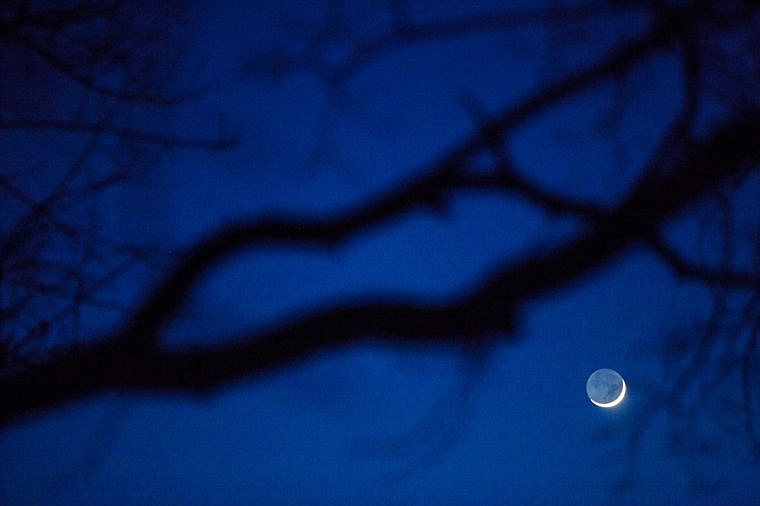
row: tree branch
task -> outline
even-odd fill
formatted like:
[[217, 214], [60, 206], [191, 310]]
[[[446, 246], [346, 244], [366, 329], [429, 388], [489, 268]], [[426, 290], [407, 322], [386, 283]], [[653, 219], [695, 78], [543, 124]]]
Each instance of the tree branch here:
[[[469, 294], [444, 304], [426, 304], [384, 300], [360, 302], [317, 311], [270, 330], [250, 333], [240, 340], [213, 348], [175, 351], [163, 349], [154, 337], [190, 290], [198, 276], [228, 254], [257, 243], [279, 241], [333, 245], [388, 212], [422, 200], [405, 191], [347, 219], [332, 222], [292, 223], [273, 221], [227, 229], [200, 243], [149, 299], [136, 320], [117, 336], [106, 336], [47, 363], [0, 380], [0, 398], [8, 400], [3, 404], [0, 426], [8, 425], [20, 417], [110, 388], [203, 392], [310, 357], [315, 353], [369, 339], [392, 343], [414, 343], [424, 345], [467, 345], [498, 334], [514, 336], [514, 315], [528, 300], [562, 288], [613, 260], [670, 218], [684, 210], [750, 161], [760, 161], [760, 133], [756, 130], [760, 113], [754, 112], [727, 125], [708, 138], [646, 198], [637, 192], [587, 231], [546, 255], [508, 263]], [[420, 192], [441, 190], [441, 181], [433, 190], [413, 185]]]
[[360, 43], [339, 63], [331, 67], [328, 72], [331, 81], [338, 81], [346, 79], [355, 74], [363, 67], [369, 63], [396, 49], [417, 44], [487, 33], [529, 28], [535, 26], [547, 26], [554, 23], [588, 22], [599, 16], [641, 10], [641, 6], [604, 2], [592, 2], [586, 5], [562, 6], [534, 9], [530, 8], [509, 10], [485, 14], [429, 21], [424, 23], [415, 23], [408, 21], [398, 24], [387, 34]]
[[675, 249], [667, 243], [666, 239], [659, 234], [654, 233], [646, 237], [645, 241], [677, 276], [698, 281], [717, 286], [750, 290], [760, 290], [760, 277], [747, 272], [740, 272], [727, 268], [716, 268], [705, 265], [697, 265], [685, 258]]

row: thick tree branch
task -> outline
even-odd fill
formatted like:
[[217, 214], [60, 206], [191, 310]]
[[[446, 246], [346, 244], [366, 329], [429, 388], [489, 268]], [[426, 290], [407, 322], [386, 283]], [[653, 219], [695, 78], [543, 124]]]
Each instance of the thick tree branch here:
[[[230, 254], [243, 248], [269, 241], [279, 241], [328, 245], [336, 244], [357, 231], [394, 217], [415, 207], [424, 206], [440, 207], [440, 203], [445, 201], [447, 192], [462, 182], [462, 172], [470, 160], [483, 150], [490, 150], [496, 137], [503, 141], [514, 129], [576, 93], [590, 88], [630, 68], [669, 42], [676, 32], [678, 25], [669, 24], [655, 28], [640, 38], [613, 50], [605, 57], [541, 89], [514, 106], [508, 108], [488, 121], [471, 137], [435, 162], [420, 176], [406, 184], [401, 190], [363, 208], [332, 221], [285, 223], [276, 220], [230, 227], [222, 230], [203, 244], [191, 251], [186, 262], [157, 289], [134, 319], [128, 334], [139, 335], [144, 340], [151, 341], [164, 323], [173, 315], [199, 277], [208, 267], [209, 263], [221, 261]], [[559, 198], [549, 198], [546, 193], [530, 185], [528, 181], [513, 173], [504, 178], [504, 185], [511, 189], [524, 192], [525, 196], [554, 211], [561, 208]], [[596, 215], [597, 211], [588, 205], [577, 204], [572, 206], [566, 203], [566, 207], [574, 214]]]
[[[237, 341], [213, 348], [176, 351], [163, 349], [153, 338], [147, 339], [139, 333], [154, 330], [175, 310], [154, 294], [142, 312], [142, 326], [131, 325], [122, 334], [86, 345], [46, 364], [0, 380], [0, 398], [5, 399], [0, 424], [5, 426], [24, 415], [111, 388], [204, 392], [236, 380], [290, 364], [322, 351], [372, 338], [392, 343], [464, 345], [498, 334], [514, 335], [514, 316], [521, 306], [531, 299], [562, 288], [611, 261], [676, 214], [683, 211], [750, 161], [760, 161], [760, 134], [756, 129], [760, 116], [757, 111], [732, 122], [707, 139], [648, 196], [636, 193], [586, 232], [546, 255], [508, 263], [467, 296], [442, 304], [416, 304], [399, 301], [370, 301], [320, 310], [268, 331], [254, 332]], [[162, 287], [156, 294], [182, 299], [195, 277], [217, 261], [219, 250], [228, 253], [260, 241], [291, 240], [331, 244], [343, 238], [361, 224], [370, 223], [384, 206], [406, 204], [405, 200], [389, 200], [350, 220], [328, 224], [267, 222], [252, 228], [233, 228], [218, 234], [197, 247], [171, 279], [174, 285]]]

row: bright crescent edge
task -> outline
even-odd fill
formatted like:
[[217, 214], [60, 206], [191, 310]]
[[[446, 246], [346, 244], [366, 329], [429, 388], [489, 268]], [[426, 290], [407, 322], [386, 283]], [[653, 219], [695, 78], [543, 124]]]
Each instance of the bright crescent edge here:
[[614, 407], [621, 403], [625, 396], [627, 387], [626, 386], [625, 380], [621, 378], [622, 384], [622, 389], [620, 395], [614, 400], [607, 403], [600, 403], [591, 399], [592, 403], [600, 407], [605, 408], [609, 408]]

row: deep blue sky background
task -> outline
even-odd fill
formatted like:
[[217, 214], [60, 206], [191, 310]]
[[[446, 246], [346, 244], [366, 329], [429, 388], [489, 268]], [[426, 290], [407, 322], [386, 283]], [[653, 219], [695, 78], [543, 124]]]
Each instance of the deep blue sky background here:
[[[758, 504], [760, 481], [740, 434], [720, 433], [717, 453], [694, 464], [721, 484], [716, 491], [697, 490], [667, 442], [665, 416], [655, 416], [638, 448], [633, 486], [625, 497], [610, 495], [625, 468], [627, 436], [654, 387], [672, 375], [660, 362], [656, 347], [666, 334], [705, 311], [704, 292], [677, 282], [653, 256], [635, 250], [572, 286], [532, 302], [525, 309], [519, 334], [496, 345], [481, 363], [451, 350], [355, 346], [234, 386], [208, 399], [115, 393], [91, 399], [0, 433], [0, 504], [48, 504]], [[462, 104], [462, 94], [474, 95], [485, 110], [495, 110], [526, 95], [534, 86], [590, 58], [627, 30], [634, 33], [643, 21], [629, 18], [591, 30], [576, 48], [565, 35], [545, 30], [526, 30], [443, 41], [400, 50], [366, 66], [346, 85], [345, 94], [331, 101], [323, 83], [303, 72], [268, 80], [245, 73], [244, 62], [288, 38], [298, 19], [318, 20], [325, 10], [293, 1], [266, 8], [263, 2], [227, 2], [198, 7], [193, 16], [188, 62], [200, 63], [214, 86], [200, 101], [145, 121], [184, 134], [204, 134], [222, 121], [241, 130], [241, 146], [224, 154], [180, 150], [134, 186], [109, 194], [99, 203], [103, 226], [124, 241], [183, 247], [230, 220], [276, 213], [295, 216], [337, 213], [395, 187], [475, 129], [474, 121]], [[210, 274], [166, 339], [172, 347], [202, 342], [210, 333], [276, 322], [321, 303], [370, 294], [403, 293], [411, 298], [444, 299], [475, 285], [487, 271], [507, 259], [545, 248], [576, 230], [573, 222], [558, 222], [523, 203], [494, 194], [458, 195], [445, 215], [418, 212], [364, 233], [332, 252], [273, 247], [239, 255]], [[676, 85], [679, 69], [669, 57], [649, 61], [633, 76], [620, 136], [631, 149], [622, 154], [595, 127], [616, 98], [614, 86], [597, 88], [521, 129], [511, 145], [524, 173], [549, 187], [611, 203], [626, 190], [681, 97]], [[600, 366], [617, 369], [628, 381], [629, 395], [619, 409], [600, 411], [585, 398], [585, 378]], [[389, 22], [384, 2], [350, 3], [350, 15], [366, 35], [382, 30]], [[455, 2], [428, 2], [412, 10], [418, 20], [468, 11], [486, 12], [500, 4], [457, 7]], [[155, 273], [135, 272], [124, 293], [143, 293]], [[87, 323], [96, 330], [118, 323], [118, 316], [103, 313]]]

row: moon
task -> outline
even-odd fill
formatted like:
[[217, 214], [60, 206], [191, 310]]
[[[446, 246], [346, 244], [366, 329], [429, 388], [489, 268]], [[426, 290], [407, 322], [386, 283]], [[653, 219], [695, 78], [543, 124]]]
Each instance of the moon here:
[[595, 371], [590, 375], [586, 383], [586, 391], [592, 403], [603, 408], [611, 408], [620, 404], [623, 400], [626, 394], [626, 385], [621, 375], [613, 369], [602, 368]]

